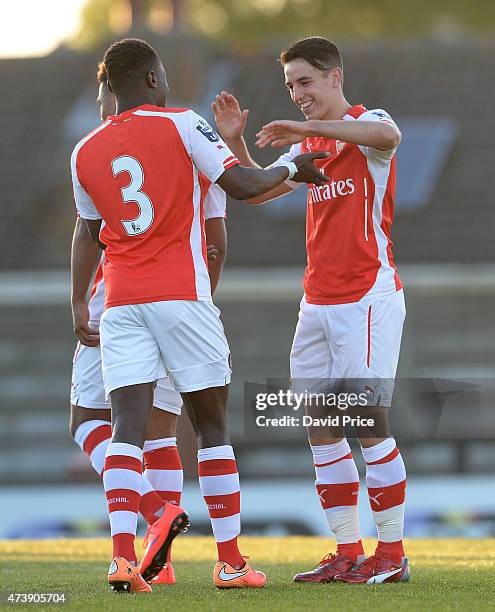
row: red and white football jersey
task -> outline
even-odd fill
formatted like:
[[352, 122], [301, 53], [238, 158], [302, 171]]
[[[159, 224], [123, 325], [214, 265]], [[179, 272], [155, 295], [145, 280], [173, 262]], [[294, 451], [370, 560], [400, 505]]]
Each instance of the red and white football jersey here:
[[237, 159], [204, 119], [189, 109], [167, 109], [146, 104], [110, 118], [76, 145], [71, 160], [72, 179], [77, 210], [82, 219], [104, 219], [100, 235], [101, 241], [107, 245], [103, 268], [106, 307], [167, 300], [198, 300], [211, 298], [207, 264], [201, 179], [200, 172], [213, 184], [228, 168], [239, 163]]
[[[282, 161], [287, 161], [302, 153], [313, 152], [330, 152], [330, 157], [324, 160], [316, 160], [316, 164], [332, 180], [323, 186], [308, 185], [306, 238], [307, 252], [307, 265], [303, 282], [307, 303], [326, 305], [356, 302], [366, 295], [402, 289], [393, 258], [390, 231], [393, 218], [396, 175], [395, 162], [395, 150], [384, 151], [326, 138], [306, 138], [302, 143], [292, 146], [289, 152], [281, 156], [272, 166], [276, 166]], [[389, 114], [382, 110], [367, 110], [361, 105], [351, 107], [343, 119], [351, 121], [359, 120], [393, 122]], [[286, 182], [293, 190], [301, 184], [291, 181]]]
[[[205, 221], [209, 219], [226, 217], [226, 194], [218, 185], [210, 183], [204, 175], [200, 175], [200, 180], [202, 191], [204, 195], [204, 217]], [[104, 308], [105, 298], [105, 285], [103, 275], [103, 260], [105, 256], [103, 252], [100, 262], [97, 267], [95, 274], [88, 304], [89, 314], [89, 326], [93, 329], [98, 329]]]

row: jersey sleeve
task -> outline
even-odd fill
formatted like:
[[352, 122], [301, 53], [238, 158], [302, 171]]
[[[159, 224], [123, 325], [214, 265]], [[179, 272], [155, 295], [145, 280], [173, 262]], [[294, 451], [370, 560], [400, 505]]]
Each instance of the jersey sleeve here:
[[[291, 146], [289, 151], [283, 154], [274, 162], [267, 167], [267, 169], [277, 167], [281, 165], [285, 162], [291, 161], [297, 156], [301, 154], [301, 143], [298, 143]], [[295, 190], [303, 184], [301, 183], [290, 180], [286, 180], [284, 184], [288, 186], [290, 189]]]
[[240, 163], [236, 156], [231, 151], [226, 144], [206, 121], [193, 111], [190, 111], [190, 115], [189, 136], [188, 140], [189, 146], [189, 152], [196, 167], [213, 183], [228, 169]]
[[204, 201], [204, 216], [205, 220], [216, 218], [226, 218], [226, 194], [218, 185], [212, 184], [209, 188]]
[[[382, 109], [376, 109], [372, 110], [368, 110], [358, 117], [358, 121], [380, 121], [397, 127], [396, 123], [394, 122], [389, 113]], [[372, 147], [359, 146], [359, 148], [366, 157], [370, 157], [384, 161], [390, 161], [396, 153], [397, 147], [389, 150], [380, 150]]]
[[84, 219], [93, 220], [97, 220], [102, 218], [89, 195], [81, 184], [77, 172], [77, 155], [79, 148], [77, 145], [71, 157], [71, 170], [74, 198], [78, 215], [79, 216]]

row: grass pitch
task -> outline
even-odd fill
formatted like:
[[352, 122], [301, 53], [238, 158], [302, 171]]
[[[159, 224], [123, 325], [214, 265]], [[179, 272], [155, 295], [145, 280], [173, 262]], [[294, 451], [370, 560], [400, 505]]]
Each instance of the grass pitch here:
[[[194, 610], [237, 611], [319, 610], [334, 609], [346, 611], [414, 610], [419, 611], [444, 610], [495, 610], [495, 540], [442, 539], [436, 540], [411, 540], [406, 543], [413, 577], [409, 584], [393, 584], [372, 586], [336, 584], [320, 585], [299, 585], [292, 582], [292, 575], [298, 571], [310, 569], [333, 546], [327, 539], [308, 537], [274, 538], [241, 538], [242, 550], [250, 555], [253, 566], [267, 572], [268, 584], [263, 590], [216, 590], [210, 581], [216, 552], [212, 538], [180, 536], [174, 546], [174, 565], [178, 581], [176, 585], [155, 587], [151, 595], [112, 594], [106, 583], [106, 573], [111, 556], [110, 541], [101, 540], [0, 541], [1, 608], [55, 609], [59, 606], [66, 610], [157, 610], [169, 608], [174, 612]], [[6, 604], [6, 594], [11, 593], [65, 593], [68, 604]], [[365, 547], [370, 555], [373, 550], [373, 542], [367, 540]]]

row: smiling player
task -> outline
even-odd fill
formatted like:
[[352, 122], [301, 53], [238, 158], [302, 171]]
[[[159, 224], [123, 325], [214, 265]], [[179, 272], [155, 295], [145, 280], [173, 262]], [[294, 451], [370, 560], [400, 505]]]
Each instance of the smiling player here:
[[[317, 391], [325, 391], [329, 381], [366, 379], [369, 396], [368, 405], [361, 415], [374, 417], [375, 427], [356, 429], [366, 466], [366, 478], [370, 503], [378, 533], [378, 544], [374, 555], [365, 561], [360, 533], [357, 505], [359, 477], [343, 428], [310, 428], [308, 432], [316, 473], [316, 488], [330, 528], [336, 539], [337, 551], [324, 557], [314, 570], [296, 575], [294, 581], [323, 583], [338, 580], [350, 583], [376, 583], [409, 580], [409, 569], [402, 545], [406, 475], [403, 460], [389, 431], [387, 409], [391, 404], [393, 384], [398, 362], [405, 308], [402, 286], [395, 267], [390, 236], [395, 186], [395, 153], [401, 138], [400, 131], [387, 112], [350, 104], [344, 96], [342, 59], [337, 47], [324, 37], [310, 37], [289, 45], [280, 55], [286, 86], [293, 101], [305, 116], [305, 121], [273, 121], [258, 133], [258, 147], [292, 145], [271, 167], [309, 151], [327, 152], [330, 156], [317, 164], [331, 179], [325, 186], [309, 185], [307, 204], [307, 262], [301, 306], [290, 358], [291, 376], [294, 387], [311, 383]], [[213, 104], [217, 125], [222, 136], [243, 164], [258, 167], [251, 157], [242, 136], [248, 114], [231, 94], [222, 92]], [[249, 202], [259, 205], [281, 196], [299, 186], [287, 180], [283, 185]], [[308, 413], [313, 414], [316, 406], [307, 406]]]

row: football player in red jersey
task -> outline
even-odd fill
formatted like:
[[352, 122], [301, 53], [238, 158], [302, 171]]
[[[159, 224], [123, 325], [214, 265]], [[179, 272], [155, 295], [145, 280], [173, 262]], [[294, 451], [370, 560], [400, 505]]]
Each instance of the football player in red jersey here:
[[328, 178], [313, 165], [313, 160], [325, 158], [325, 153], [303, 154], [277, 168], [266, 170], [244, 168], [203, 118], [190, 110], [166, 108], [168, 89], [165, 71], [157, 54], [144, 40], [128, 39], [112, 44], [104, 58], [109, 87], [116, 98], [116, 113], [78, 143], [70, 159], [76, 207], [94, 240], [104, 248], [105, 309], [100, 325], [104, 384], [112, 405], [112, 439], [106, 451], [103, 478], [108, 506], [114, 552], [107, 579], [114, 590], [144, 592], [152, 590], [145, 580], [153, 579], [167, 561], [164, 552], [177, 531], [187, 525], [187, 514], [178, 506], [167, 505], [159, 521], [158, 537], [165, 534], [141, 563], [143, 574], [138, 570], [134, 545], [137, 517], [144, 483], [141, 470], [148, 418], [153, 402], [153, 384], [167, 373], [182, 397], [197, 435], [200, 484], [210, 515], [219, 557], [212, 579], [216, 587], [263, 587], [265, 575], [250, 568], [238, 550], [237, 539], [240, 529], [240, 490], [235, 459], [226, 426], [227, 400], [231, 371], [229, 350], [217, 309], [213, 304], [206, 262], [201, 174], [238, 200], [259, 196], [290, 178], [323, 185]]
[[[316, 473], [316, 488], [330, 528], [336, 539], [337, 551], [324, 557], [314, 570], [296, 575], [296, 582], [329, 582], [335, 579], [351, 583], [377, 583], [409, 580], [409, 569], [402, 545], [406, 475], [404, 463], [388, 427], [387, 410], [390, 406], [399, 354], [405, 308], [402, 286], [394, 264], [390, 234], [395, 186], [395, 153], [401, 139], [400, 131], [387, 112], [350, 104], [343, 94], [343, 67], [340, 52], [334, 44], [322, 37], [310, 37], [291, 44], [280, 55], [287, 89], [293, 101], [304, 115], [305, 121], [274, 121], [264, 126], [258, 134], [257, 146], [290, 147], [270, 168], [303, 152], [314, 151], [327, 152], [329, 157], [316, 163], [331, 179], [325, 186], [309, 185], [307, 201], [307, 262], [301, 306], [290, 358], [293, 390], [319, 392], [334, 388], [331, 384], [342, 380], [364, 394], [367, 406], [359, 409], [347, 408], [356, 416], [371, 417], [375, 425], [356, 428], [366, 466], [366, 479], [370, 503], [378, 533], [378, 544], [374, 555], [366, 560], [361, 541], [357, 505], [359, 477], [342, 425], [331, 428], [310, 427], [308, 432]], [[251, 158], [242, 135], [249, 114], [230, 93], [222, 92], [212, 104], [220, 134], [241, 162], [252, 167], [259, 167]], [[269, 193], [249, 201], [254, 204], [262, 204], [299, 187], [289, 180]], [[306, 408], [310, 415], [321, 416], [321, 408], [313, 403]]]
[[[85, 222], [77, 217], [72, 246], [72, 306], [74, 330], [79, 340], [74, 357], [71, 392], [71, 433], [76, 442], [88, 456], [95, 470], [102, 475], [105, 455], [111, 437], [111, 425], [110, 402], [105, 399], [99, 342], [99, 323], [103, 311], [104, 285], [99, 248], [89, 235]], [[141, 492], [140, 510], [149, 524], [149, 530], [144, 544], [153, 542], [152, 534], [156, 508], [149, 501], [156, 498], [153, 488], [165, 502], [180, 504], [183, 482], [182, 465], [176, 442], [177, 418], [181, 411], [182, 400], [167, 377], [158, 381], [154, 396], [154, 406], [150, 416], [144, 449], [144, 465], [147, 490]], [[208, 185], [205, 178], [201, 183], [206, 192], [204, 202], [205, 230], [208, 247], [208, 270], [213, 294], [218, 283], [225, 259], [227, 242], [225, 222], [226, 200], [224, 192], [217, 185]], [[100, 62], [97, 75], [99, 85], [98, 100], [102, 122], [115, 113], [115, 99], [108, 87], [105, 65]], [[168, 561], [158, 576], [153, 580], [153, 584], [172, 584], [176, 582], [169, 551], [164, 551]], [[85, 302], [90, 282], [96, 265], [97, 268], [89, 302]]]

